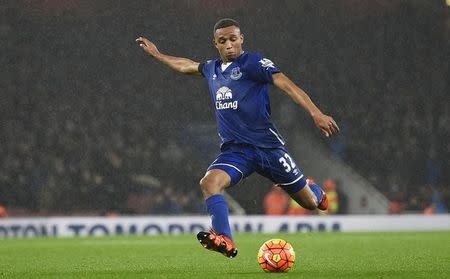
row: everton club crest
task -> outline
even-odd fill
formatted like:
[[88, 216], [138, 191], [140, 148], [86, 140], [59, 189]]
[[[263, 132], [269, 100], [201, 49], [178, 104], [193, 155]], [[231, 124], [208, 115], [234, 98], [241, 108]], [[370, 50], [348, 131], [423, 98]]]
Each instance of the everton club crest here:
[[241, 72], [239, 67], [236, 67], [232, 69], [231, 72], [230, 78], [233, 80], [237, 80], [241, 78], [242, 76], [242, 72]]

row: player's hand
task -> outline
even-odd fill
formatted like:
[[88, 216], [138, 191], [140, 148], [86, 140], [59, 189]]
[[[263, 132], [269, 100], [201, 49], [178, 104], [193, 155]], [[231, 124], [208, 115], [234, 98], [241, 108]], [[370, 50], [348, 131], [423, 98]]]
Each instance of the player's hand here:
[[315, 124], [322, 132], [326, 137], [330, 137], [335, 134], [339, 133], [339, 128], [337, 124], [332, 117], [329, 116], [321, 113], [322, 114], [314, 115], [313, 117]]
[[154, 43], [144, 37], [139, 37], [135, 40], [143, 50], [150, 55], [155, 57], [155, 56], [159, 54], [159, 51]]

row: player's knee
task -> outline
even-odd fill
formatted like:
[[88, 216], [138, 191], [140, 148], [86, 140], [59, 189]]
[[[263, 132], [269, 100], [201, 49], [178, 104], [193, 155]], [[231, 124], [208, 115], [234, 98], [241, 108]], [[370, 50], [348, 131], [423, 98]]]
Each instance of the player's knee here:
[[222, 190], [218, 182], [214, 177], [209, 176], [205, 176], [200, 180], [199, 184], [204, 197], [206, 198], [211, 196], [217, 194], [221, 193]]

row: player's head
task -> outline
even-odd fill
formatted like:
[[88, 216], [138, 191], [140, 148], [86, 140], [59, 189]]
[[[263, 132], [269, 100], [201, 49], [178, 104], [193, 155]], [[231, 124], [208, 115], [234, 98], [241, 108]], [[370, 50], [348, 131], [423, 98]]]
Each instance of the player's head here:
[[219, 20], [214, 26], [214, 38], [213, 42], [219, 53], [224, 63], [232, 61], [238, 57], [242, 52], [242, 45], [244, 41], [244, 37], [241, 32], [240, 27], [238, 22], [232, 19], [228, 18], [224, 18]]

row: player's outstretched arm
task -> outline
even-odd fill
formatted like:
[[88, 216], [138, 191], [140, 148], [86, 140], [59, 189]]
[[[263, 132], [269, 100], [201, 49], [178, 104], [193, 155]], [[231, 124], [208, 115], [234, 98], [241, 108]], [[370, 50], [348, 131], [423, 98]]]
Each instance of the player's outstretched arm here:
[[176, 57], [168, 55], [163, 54], [159, 51], [154, 43], [144, 37], [139, 37], [135, 40], [143, 50], [149, 55], [153, 57], [171, 68], [176, 71], [187, 74], [194, 74], [201, 75], [198, 69], [199, 63], [186, 58]]
[[326, 137], [330, 137], [334, 134], [339, 133], [339, 128], [333, 118], [329, 116], [322, 113], [319, 108], [315, 105], [307, 94], [286, 76], [282, 73], [276, 73], [272, 75], [274, 84], [292, 98], [294, 102], [301, 106], [306, 110], [307, 110], [312, 117], [316, 125], [322, 132]]

